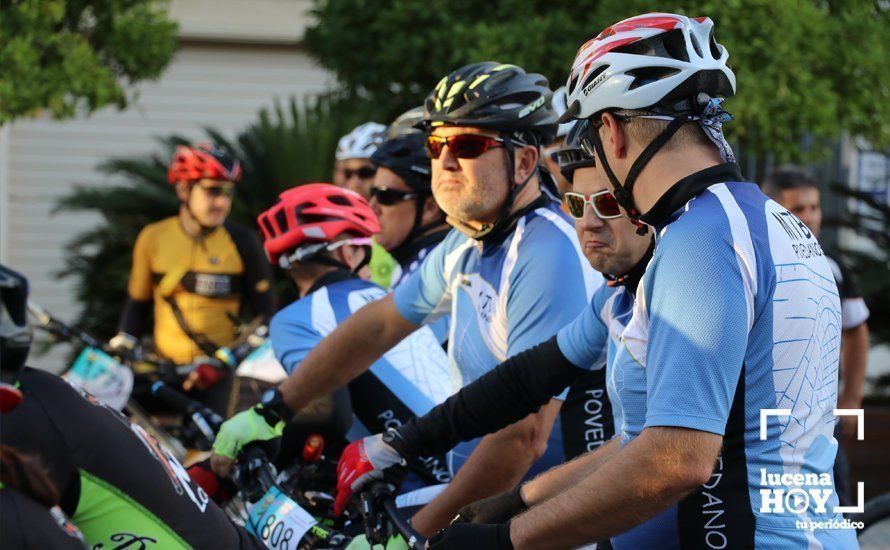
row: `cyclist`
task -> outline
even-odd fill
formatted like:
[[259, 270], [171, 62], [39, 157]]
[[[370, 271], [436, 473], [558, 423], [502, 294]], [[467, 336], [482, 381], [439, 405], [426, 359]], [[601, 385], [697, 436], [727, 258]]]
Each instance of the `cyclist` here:
[[370, 196], [370, 189], [376, 170], [370, 159], [374, 152], [387, 138], [388, 130], [386, 126], [375, 122], [367, 122], [358, 126], [339, 140], [335, 156], [342, 178], [343, 186], [359, 194], [367, 200]]
[[[445, 216], [432, 195], [430, 180], [430, 159], [425, 150], [423, 134], [416, 130], [412, 133], [390, 139], [378, 148], [370, 160], [378, 167], [371, 190], [371, 205], [380, 223], [380, 230], [374, 237], [375, 241], [388, 251], [398, 264], [392, 279], [391, 287], [397, 287], [416, 271], [424, 259], [446, 236], [451, 228], [445, 223]], [[444, 343], [448, 338], [448, 319], [444, 317], [430, 326], [440, 342]]]
[[[867, 322], [870, 312], [858, 289], [858, 285], [847, 267], [835, 257], [825, 254], [840, 292], [841, 306], [841, 354], [840, 369], [842, 390], [838, 398], [838, 409], [858, 409], [862, 407], [862, 393], [866, 370], [869, 346], [869, 334]], [[813, 178], [800, 168], [793, 166], [782, 166], [766, 177], [762, 186], [764, 192], [800, 219], [818, 237], [821, 226], [822, 215], [819, 189]], [[839, 447], [835, 467], [835, 480], [842, 505], [850, 504], [848, 466], [843, 448]], [[835, 431], [835, 436], [845, 440], [855, 437], [857, 417], [853, 416], [841, 416]]]
[[[146, 226], [136, 240], [126, 302], [119, 326], [119, 334], [110, 341], [112, 347], [133, 348], [144, 331], [146, 319], [154, 316], [154, 344], [158, 354], [179, 364], [186, 364], [203, 355], [212, 357], [218, 348], [229, 344], [234, 339], [238, 312], [246, 305], [267, 322], [275, 312], [275, 297], [271, 287], [271, 271], [264, 260], [258, 240], [253, 232], [226, 219], [231, 209], [235, 183], [241, 176], [241, 166], [233, 156], [212, 144], [203, 143], [195, 146], [179, 146], [175, 151], [168, 170], [168, 182], [173, 186], [180, 201], [180, 209], [177, 215]], [[205, 382], [207, 386], [214, 381], [211, 375]], [[227, 393], [222, 385], [216, 392]]]
[[[14, 380], [23, 397], [21, 404], [0, 416], [0, 442], [30, 456], [38, 457], [47, 468], [52, 483], [60, 492], [59, 505], [81, 532], [90, 548], [116, 547], [203, 548], [263, 548], [256, 539], [231, 523], [223, 512], [190, 479], [182, 465], [146, 431], [88, 394], [69, 385], [61, 378], [46, 372], [24, 367], [28, 349], [25, 340], [4, 330], [0, 341], [3, 345], [2, 369], [5, 381]], [[1, 274], [17, 284], [3, 289], [4, 326], [8, 314], [20, 335], [27, 331], [27, 281], [20, 275], [0, 265]], [[13, 346], [17, 349], [11, 355], [6, 351]]]
[[[279, 202], [257, 218], [265, 238], [264, 247], [270, 262], [283, 268], [296, 286], [300, 299], [283, 309], [273, 318], [270, 328], [272, 347], [278, 360], [289, 374], [301, 370], [301, 362], [318, 343], [357, 310], [384, 296], [386, 291], [356, 274], [366, 263], [370, 245], [370, 236], [378, 231], [379, 225], [372, 209], [359, 194], [327, 184], [306, 184], [281, 193]], [[356, 416], [361, 425], [351, 429], [350, 439], [400, 424], [413, 416], [425, 413], [452, 393], [447, 357], [430, 330], [424, 328], [403, 341], [374, 363], [370, 369], [349, 382], [349, 391]], [[291, 415], [281, 401], [279, 391], [270, 391], [260, 404], [237, 415], [223, 425], [214, 446], [213, 468], [220, 472], [220, 464], [227, 468], [238, 452], [235, 441], [249, 431], [262, 433], [265, 440], [281, 435], [279, 420], [290, 420]], [[421, 463], [416, 480], [407, 489], [423, 484], [445, 483], [451, 479], [444, 457], [430, 456]]]
[[[610, 437], [611, 416], [614, 411], [614, 424], [620, 432], [624, 417], [620, 406], [610, 407], [610, 401], [599, 394], [603, 376], [607, 379], [607, 389], [611, 399], [617, 398], [617, 385], [623, 381], [615, 376], [610, 365], [620, 346], [620, 336], [630, 316], [637, 285], [652, 254], [654, 244], [651, 233], [640, 231], [640, 226], [623, 217], [603, 175], [593, 168], [595, 162], [575, 147], [567, 147], [560, 151], [559, 160], [564, 177], [573, 184], [573, 190], [564, 195], [567, 210], [575, 219], [576, 231], [584, 254], [594, 269], [607, 274], [608, 282], [595, 292], [588, 308], [550, 340], [514, 356], [455, 395], [426, 415], [397, 428], [385, 436], [374, 436], [364, 442], [367, 458], [379, 471], [432, 448], [447, 449], [462, 441], [497, 430], [535, 411], [564, 386], [572, 384], [562, 412], [570, 408], [575, 392], [584, 402], [573, 419], [563, 416], [562, 426], [567, 459], [601, 447]], [[505, 508], [518, 513], [524, 507], [515, 490], [499, 496], [501, 512]], [[620, 441], [614, 439], [597, 452], [606, 457], [616, 449]], [[353, 470], [359, 465], [343, 459], [339, 470]], [[473, 516], [476, 507], [472, 505], [461, 510], [461, 517]], [[355, 458], [358, 453], [347, 453], [343, 456]], [[607, 358], [603, 369], [602, 355]]]
[[[298, 369], [279, 388], [289, 409], [300, 410], [314, 397], [325, 394], [363, 370], [403, 338], [443, 313], [451, 313], [449, 349], [453, 378], [460, 386], [471, 382], [507, 358], [542, 341], [572, 319], [583, 307], [580, 297], [589, 297], [602, 280], [583, 258], [569, 222], [562, 213], [539, 162], [539, 146], [552, 140], [556, 127], [546, 79], [515, 66], [488, 62], [467, 65], [445, 77], [425, 101], [424, 125], [427, 129], [427, 147], [432, 158], [433, 194], [455, 230], [426, 257], [420, 268], [390, 295], [359, 310], [313, 349]], [[536, 414], [483, 439], [446, 489], [411, 520], [420, 533], [430, 533], [449, 522], [463, 504], [513, 486], [547, 450], [552, 427], [560, 405], [557, 399]], [[555, 455], [543, 464], [544, 468], [561, 460], [559, 446], [550, 445]]]
[[[617, 200], [627, 215], [652, 225], [660, 239], [644, 276], [612, 370], [624, 382], [617, 388], [624, 415], [621, 448], [604, 462], [593, 452], [525, 484], [520, 492], [532, 509], [507, 523], [454, 525], [430, 543], [430, 548], [452, 548], [486, 541], [490, 547], [568, 547], [611, 537], [615, 548], [684, 547], [768, 548], [805, 547], [855, 548], [855, 534], [850, 530], [810, 530], [810, 521], [840, 521], [830, 473], [836, 448], [832, 435], [841, 306], [830, 269], [812, 232], [789, 212], [763, 195], [754, 184], [743, 183], [720, 126], [727, 118], [720, 99], [734, 94], [735, 78], [727, 64], [728, 52], [714, 40], [712, 20], [657, 13], [638, 16], [611, 26], [580, 48], [568, 81], [569, 116], [590, 121], [581, 143], [610, 181]], [[823, 506], [785, 508], [779, 501], [789, 486], [787, 472], [806, 474], [820, 486], [797, 487], [828, 498]], [[766, 416], [761, 440], [761, 410], [791, 409], [789, 417]]]
[[[85, 548], [81, 534], [60, 509], [58, 490], [37, 460], [5, 445], [0, 445], [0, 545], [4, 548]], [[22, 403], [23, 395], [17, 387], [18, 373], [27, 356], [33, 338], [26, 319], [27, 282], [20, 274], [0, 265], [0, 413], [8, 413]]]
[[[339, 140], [335, 156], [336, 170], [335, 183], [360, 194], [365, 200], [370, 200], [370, 190], [377, 168], [370, 160], [375, 151], [387, 139], [388, 131], [386, 126], [373, 122], [368, 122], [358, 126]], [[385, 249], [374, 241], [369, 266], [372, 281], [384, 288], [388, 288], [393, 280], [393, 274], [396, 268], [396, 262]]]

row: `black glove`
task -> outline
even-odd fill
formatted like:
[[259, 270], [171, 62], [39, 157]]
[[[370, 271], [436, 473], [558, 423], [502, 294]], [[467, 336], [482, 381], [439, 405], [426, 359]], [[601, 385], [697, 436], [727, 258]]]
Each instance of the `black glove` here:
[[457, 516], [451, 524], [460, 523], [485, 524], [507, 522], [513, 517], [529, 509], [521, 497], [520, 490], [521, 486], [517, 485], [514, 489], [509, 491], [480, 500], [463, 507], [459, 511]]
[[492, 550], [514, 550], [510, 537], [510, 523], [486, 524], [452, 523], [453, 524], [437, 533], [427, 541], [427, 550], [473, 550], [477, 549]]

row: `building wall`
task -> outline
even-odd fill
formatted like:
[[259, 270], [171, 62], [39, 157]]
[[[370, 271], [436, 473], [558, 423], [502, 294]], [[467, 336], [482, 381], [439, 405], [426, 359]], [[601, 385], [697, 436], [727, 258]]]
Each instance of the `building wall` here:
[[[281, 100], [319, 92], [332, 85], [332, 77], [311, 60], [297, 44], [307, 20], [302, 16], [307, 3], [282, 0], [175, 0], [171, 14], [181, 22], [182, 47], [159, 81], [138, 86], [138, 96], [124, 112], [110, 107], [89, 116], [61, 122], [43, 119], [21, 121], [0, 129], [0, 260], [25, 273], [32, 283], [32, 299], [64, 320], [76, 320], [80, 311], [73, 299], [73, 281], [56, 276], [63, 267], [64, 246], [74, 235], [94, 227], [98, 220], [95, 215], [69, 212], [52, 212], [60, 198], [70, 192], [75, 184], [102, 185], [121, 183], [96, 171], [97, 165], [112, 157], [145, 155], [160, 150], [156, 138], [174, 133], [197, 139], [205, 136], [202, 128], [210, 126], [231, 137], [257, 118], [258, 110]], [[32, 361], [37, 366], [57, 368], [65, 350], [61, 349]]]

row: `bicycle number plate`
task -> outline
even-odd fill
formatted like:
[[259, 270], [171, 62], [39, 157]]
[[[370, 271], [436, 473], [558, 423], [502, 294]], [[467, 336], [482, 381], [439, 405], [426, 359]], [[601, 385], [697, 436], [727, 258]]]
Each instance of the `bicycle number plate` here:
[[296, 549], [304, 535], [317, 523], [314, 517], [276, 487], [272, 487], [264, 496], [251, 507], [246, 527], [251, 532], [263, 541], [267, 547], [278, 550]]
[[131, 394], [133, 386], [133, 375], [131, 370], [104, 352], [95, 348], [87, 347], [81, 353], [65, 376], [68, 381], [79, 386], [111, 407], [119, 411], [123, 410]]

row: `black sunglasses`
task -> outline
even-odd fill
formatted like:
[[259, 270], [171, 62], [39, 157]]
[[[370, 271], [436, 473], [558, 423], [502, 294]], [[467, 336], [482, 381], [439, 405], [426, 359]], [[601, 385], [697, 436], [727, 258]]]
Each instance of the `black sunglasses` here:
[[357, 169], [353, 169], [343, 168], [343, 175], [346, 180], [350, 179], [354, 175], [361, 179], [369, 179], [373, 178], [376, 172], [376, 168], [370, 167], [365, 166]]
[[370, 191], [371, 197], [377, 201], [380, 205], [391, 206], [399, 202], [419, 197], [420, 193], [415, 193], [402, 191], [385, 187], [371, 187]]

